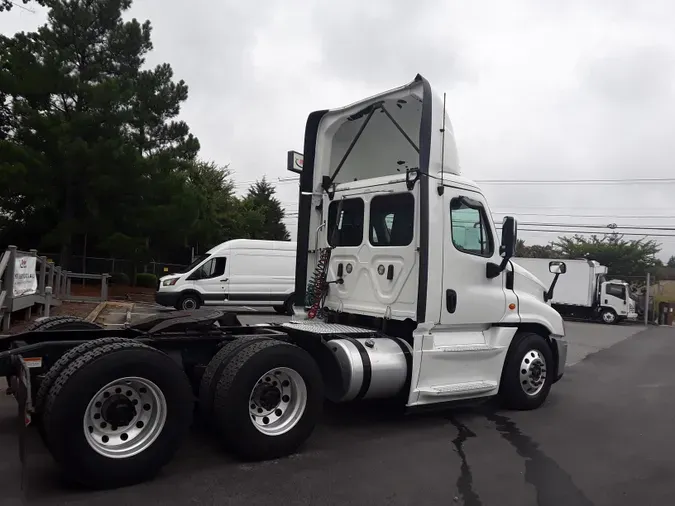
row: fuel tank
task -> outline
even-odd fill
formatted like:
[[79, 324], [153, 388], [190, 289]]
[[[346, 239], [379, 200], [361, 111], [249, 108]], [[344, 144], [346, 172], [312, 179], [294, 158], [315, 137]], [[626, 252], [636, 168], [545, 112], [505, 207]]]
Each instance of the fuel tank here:
[[404, 339], [390, 337], [360, 338], [344, 337], [330, 340], [327, 345], [335, 357], [341, 376], [341, 387], [330, 393], [329, 399], [334, 402], [343, 402], [367, 399], [378, 399], [394, 397], [409, 385], [412, 368], [412, 348]]

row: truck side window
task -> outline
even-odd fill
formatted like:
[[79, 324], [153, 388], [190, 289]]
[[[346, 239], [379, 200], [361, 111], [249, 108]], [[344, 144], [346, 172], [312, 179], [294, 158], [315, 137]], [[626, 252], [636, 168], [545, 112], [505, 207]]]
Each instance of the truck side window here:
[[453, 245], [460, 251], [471, 254], [487, 257], [492, 256], [493, 250], [493, 242], [490, 229], [487, 225], [486, 213], [484, 208], [481, 203], [467, 204], [466, 199], [460, 198], [453, 198], [450, 204], [451, 229]]
[[[353, 199], [336, 200], [329, 205], [327, 235], [328, 241], [331, 246], [360, 246], [363, 240], [364, 218], [364, 201], [360, 198], [351, 198]], [[341, 203], [342, 204], [340, 216], [336, 216]]]
[[201, 266], [195, 273], [196, 277], [190, 276], [191, 279], [208, 279], [213, 278], [224, 275], [225, 271], [226, 261], [226, 257], [217, 257], [213, 258]]
[[615, 296], [621, 299], [625, 299], [625, 288], [623, 285], [613, 284], [607, 284], [606, 287], [606, 293], [609, 295]]
[[408, 192], [390, 195], [378, 196], [373, 198], [370, 205], [370, 231], [369, 235], [370, 243], [374, 246], [407, 246], [412, 242], [414, 233], [414, 196]]

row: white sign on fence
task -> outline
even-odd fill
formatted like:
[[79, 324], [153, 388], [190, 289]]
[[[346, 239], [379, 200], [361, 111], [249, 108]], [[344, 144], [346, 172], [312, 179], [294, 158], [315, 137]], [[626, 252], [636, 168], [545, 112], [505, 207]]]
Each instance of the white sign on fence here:
[[21, 256], [16, 258], [15, 263], [13, 293], [13, 297], [36, 294], [38, 285], [36, 273], [36, 256]]

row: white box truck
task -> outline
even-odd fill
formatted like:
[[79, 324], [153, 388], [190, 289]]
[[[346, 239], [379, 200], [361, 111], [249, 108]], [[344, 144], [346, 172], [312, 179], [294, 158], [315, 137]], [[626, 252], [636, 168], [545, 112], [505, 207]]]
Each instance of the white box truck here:
[[537, 277], [545, 284], [552, 282], [553, 276], [548, 269], [551, 262], [564, 262], [566, 266], [566, 274], [558, 280], [550, 304], [563, 315], [589, 319], [598, 319], [607, 324], [613, 324], [626, 319], [633, 320], [637, 319], [636, 302], [631, 296], [629, 284], [624, 281], [615, 279], [606, 280], [608, 268], [595, 261], [585, 259], [571, 260], [567, 259], [533, 258], [513, 258], [513, 262], [526, 269]]
[[[485, 195], [475, 183], [461, 175], [452, 128], [441, 97], [418, 75], [411, 83], [345, 107], [311, 112], [306, 124], [303, 165], [300, 177], [298, 233], [292, 321], [240, 326], [235, 316], [214, 308], [163, 313], [128, 327], [101, 329], [91, 322], [50, 320], [29, 331], [0, 339], [0, 376], [8, 376], [27, 424], [35, 414], [47, 446], [65, 475], [88, 486], [115, 487], [151, 478], [173, 457], [189, 430], [196, 401], [202, 416], [227, 449], [245, 460], [273, 459], [298, 451], [316, 427], [325, 399], [338, 402], [391, 398], [412, 412], [498, 397], [508, 408], [526, 410], [540, 407], [564, 372], [567, 352], [563, 319], [544, 299], [545, 286], [533, 275], [511, 261], [517, 239], [515, 218], [506, 217], [499, 237]], [[561, 274], [561, 264], [550, 269]]]

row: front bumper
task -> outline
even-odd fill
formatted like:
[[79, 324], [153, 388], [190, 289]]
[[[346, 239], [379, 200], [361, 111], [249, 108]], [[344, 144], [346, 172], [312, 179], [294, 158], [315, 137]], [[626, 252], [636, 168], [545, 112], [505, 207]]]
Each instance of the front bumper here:
[[164, 292], [158, 291], [155, 294], [155, 302], [160, 305], [167, 307], [174, 307], [177, 303], [181, 293], [168, 292]]
[[562, 337], [564, 336], [551, 335], [551, 339], [552, 339], [556, 346], [557, 352], [557, 366], [556, 368], [557, 374], [554, 382], [558, 381], [564, 374], [567, 356], [568, 348], [568, 342]]
[[629, 320], [636, 320], [638, 317], [638, 313], [634, 312], [629, 312], [626, 318]]

